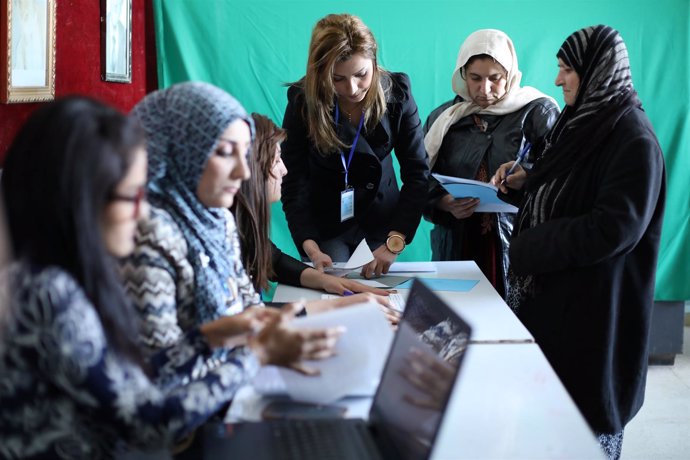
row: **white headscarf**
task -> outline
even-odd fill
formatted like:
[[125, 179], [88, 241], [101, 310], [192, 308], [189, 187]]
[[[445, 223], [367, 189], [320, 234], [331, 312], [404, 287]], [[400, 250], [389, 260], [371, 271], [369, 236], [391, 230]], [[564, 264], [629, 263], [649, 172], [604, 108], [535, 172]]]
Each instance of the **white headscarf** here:
[[[534, 100], [545, 97], [551, 99], [556, 105], [556, 101], [533, 87], [520, 87], [522, 74], [518, 68], [517, 56], [511, 39], [503, 31], [492, 29], [483, 29], [474, 32], [468, 36], [460, 48], [455, 69], [452, 78], [452, 87], [454, 92], [463, 98], [464, 102], [457, 103], [442, 112], [432, 125], [424, 139], [425, 146], [429, 156], [430, 167], [433, 167], [443, 139], [450, 127], [459, 120], [469, 115], [477, 113], [495, 115], [505, 115], [519, 110]], [[462, 69], [472, 57], [481, 54], [489, 55], [505, 68], [507, 72], [506, 94], [496, 103], [484, 108], [476, 104], [471, 100], [466, 83], [461, 74]]]

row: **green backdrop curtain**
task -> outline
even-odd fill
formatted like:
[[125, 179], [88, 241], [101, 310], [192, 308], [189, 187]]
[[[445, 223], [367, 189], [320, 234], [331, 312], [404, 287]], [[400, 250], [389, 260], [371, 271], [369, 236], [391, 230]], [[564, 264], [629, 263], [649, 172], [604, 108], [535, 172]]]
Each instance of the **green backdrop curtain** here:
[[[213, 0], [154, 0], [159, 80], [161, 87], [188, 80], [208, 81], [222, 87], [238, 98], [249, 111], [265, 113], [280, 125], [286, 103], [285, 83], [297, 80], [304, 75], [310, 32], [315, 22], [325, 14], [346, 12], [360, 16], [373, 31], [379, 44], [379, 62], [387, 69], [409, 73], [423, 122], [431, 110], [453, 96], [450, 81], [459, 46], [468, 34], [479, 28], [497, 28], [506, 32], [515, 42], [524, 84], [534, 86], [551, 95], [563, 106], [562, 93], [553, 84], [557, 70], [555, 53], [567, 35], [582, 27], [604, 23], [620, 31], [630, 51], [633, 80], [656, 131], [665, 155], [668, 175], [668, 200], [658, 267], [656, 300], [690, 300], [690, 195], [687, 190], [690, 176], [690, 60], [690, 2], [686, 0], [568, 0], [495, 0], [491, 2], [418, 0], [313, 1]], [[278, 204], [273, 207], [272, 238], [285, 252], [296, 255], [281, 208]], [[429, 224], [423, 221], [412, 245], [403, 254], [399, 260], [429, 260]]]

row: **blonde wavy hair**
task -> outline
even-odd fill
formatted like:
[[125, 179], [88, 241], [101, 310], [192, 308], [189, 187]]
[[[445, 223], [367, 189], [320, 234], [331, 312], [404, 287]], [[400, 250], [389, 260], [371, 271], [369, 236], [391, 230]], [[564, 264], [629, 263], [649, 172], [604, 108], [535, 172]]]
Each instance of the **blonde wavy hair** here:
[[370, 130], [378, 124], [386, 111], [386, 93], [382, 84], [382, 77], [388, 77], [388, 73], [377, 65], [377, 44], [371, 31], [359, 17], [347, 14], [331, 14], [318, 21], [313, 28], [309, 50], [306, 75], [299, 83], [305, 91], [306, 118], [309, 138], [323, 156], [332, 154], [347, 146], [338, 138], [334, 125], [332, 115], [336, 93], [333, 81], [333, 71], [336, 64], [347, 60], [357, 53], [373, 61], [372, 83], [364, 98], [364, 112], [366, 130]]

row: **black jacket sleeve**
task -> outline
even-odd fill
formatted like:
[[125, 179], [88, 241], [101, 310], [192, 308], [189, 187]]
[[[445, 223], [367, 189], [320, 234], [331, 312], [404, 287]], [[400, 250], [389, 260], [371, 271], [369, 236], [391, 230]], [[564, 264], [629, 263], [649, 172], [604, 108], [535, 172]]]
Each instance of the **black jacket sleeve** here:
[[275, 274], [275, 278], [271, 280], [277, 282], [294, 286], [301, 286], [300, 281], [300, 277], [302, 272], [309, 267], [305, 264], [282, 252], [276, 245], [271, 242], [272, 267]]
[[412, 95], [409, 77], [405, 73], [394, 74], [394, 93], [399, 92], [401, 116], [395, 118], [399, 124], [396, 128], [397, 135], [394, 141], [394, 151], [400, 165], [400, 176], [403, 183], [393, 219], [390, 224], [390, 230], [395, 230], [404, 234], [408, 243], [412, 241], [420, 221], [427, 195], [429, 171], [427, 154], [423, 142], [424, 137], [416, 103]]
[[[424, 218], [432, 223], [444, 225], [450, 227], [455, 221], [454, 217], [449, 213], [438, 210], [436, 207], [437, 202], [448, 193], [443, 187], [431, 174], [431, 169], [428, 180], [428, 186], [427, 195], [423, 212]], [[440, 114], [459, 100], [457, 98], [443, 104], [432, 111], [432, 112], [427, 118], [423, 126], [423, 135], [426, 136], [429, 130]]]
[[288, 102], [284, 116], [282, 127], [288, 132], [287, 138], [282, 144], [282, 158], [288, 171], [282, 182], [282, 203], [289, 229], [298, 250], [302, 253], [302, 243], [308, 239], [312, 239], [319, 243], [319, 231], [309, 203], [309, 184], [310, 178], [309, 155], [310, 144], [306, 122], [303, 115], [304, 105], [304, 93], [294, 85], [288, 89]]

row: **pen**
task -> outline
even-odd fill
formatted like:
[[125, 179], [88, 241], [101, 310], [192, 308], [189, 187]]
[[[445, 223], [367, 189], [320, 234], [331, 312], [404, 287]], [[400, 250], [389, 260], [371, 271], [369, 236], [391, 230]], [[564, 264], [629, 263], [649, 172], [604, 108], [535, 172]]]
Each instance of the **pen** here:
[[[506, 178], [513, 173], [516, 168], [524, 159], [531, 148], [531, 143], [526, 142], [522, 149], [519, 153], [516, 160], [506, 174]], [[501, 180], [501, 185], [503, 185], [506, 179]]]

